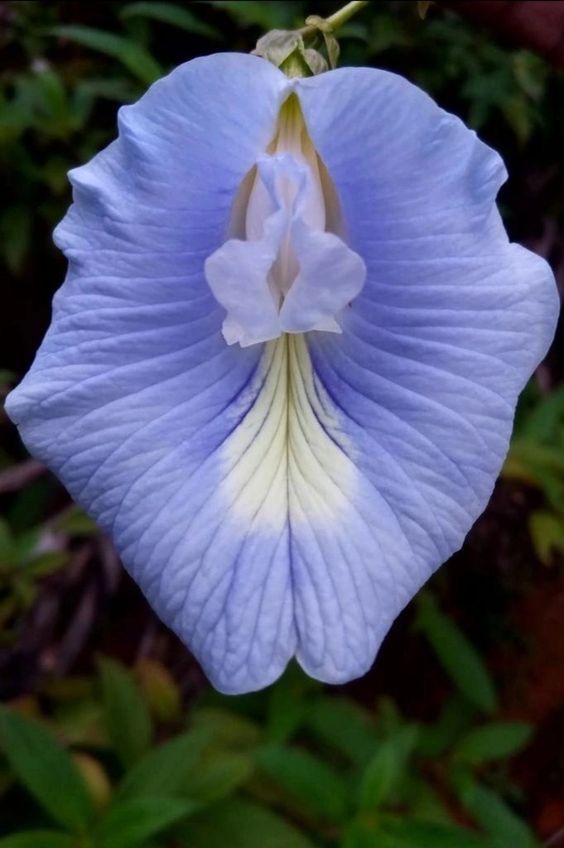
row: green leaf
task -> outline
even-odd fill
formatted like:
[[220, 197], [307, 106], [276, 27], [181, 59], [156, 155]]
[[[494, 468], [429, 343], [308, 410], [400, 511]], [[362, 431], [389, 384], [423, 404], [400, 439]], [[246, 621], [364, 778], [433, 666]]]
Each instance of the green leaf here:
[[169, 671], [162, 663], [147, 657], [142, 657], [137, 662], [134, 669], [136, 679], [140, 686], [150, 711], [157, 721], [165, 723], [179, 721], [182, 715], [182, 699], [179, 686]]
[[2, 706], [0, 710], [0, 736], [3, 750], [15, 774], [28, 791], [54, 820], [73, 831], [79, 831], [85, 828], [91, 814], [91, 803], [83, 780], [70, 755], [55, 739], [50, 732], [35, 721]]
[[454, 754], [457, 760], [470, 764], [477, 764], [491, 760], [502, 759], [511, 756], [524, 747], [530, 739], [534, 728], [527, 723], [509, 722], [493, 722], [473, 729], [464, 736], [456, 748]]
[[420, 773], [418, 769], [411, 769], [409, 774], [405, 776], [402, 788], [402, 803], [414, 818], [430, 823], [451, 825], [451, 814], [448, 808], [448, 800], [443, 795], [442, 787], [435, 787], [429, 780], [428, 775]]
[[43, 577], [53, 573], [66, 565], [69, 560], [69, 552], [64, 551], [58, 552], [48, 552], [35, 557], [25, 565], [25, 573], [34, 579]]
[[56, 710], [56, 720], [57, 726], [71, 744], [82, 746], [91, 746], [101, 748], [107, 746], [107, 734], [105, 726], [105, 718], [101, 704], [88, 698], [74, 700], [63, 704]]
[[0, 565], [13, 566], [13, 554], [15, 542], [14, 540], [12, 531], [7, 521], [1, 518], [0, 519]]
[[221, 750], [209, 752], [198, 764], [198, 768], [193, 770], [185, 785], [185, 792], [186, 796], [203, 804], [215, 802], [231, 794], [242, 785], [248, 782], [254, 772], [254, 765], [252, 760], [247, 754], [226, 752]]
[[499, 795], [487, 787], [480, 785], [468, 777], [459, 788], [459, 797], [464, 807], [491, 837], [493, 844], [498, 848], [538, 848], [539, 844], [534, 835], [522, 819], [520, 819]]
[[0, 143], [4, 144], [12, 142], [18, 139], [25, 130], [33, 123], [33, 119], [29, 104], [21, 99], [18, 92], [14, 98], [7, 99], [0, 89]]
[[435, 759], [445, 754], [457, 742], [461, 735], [469, 729], [476, 721], [476, 708], [457, 692], [446, 701], [437, 720], [431, 724], [421, 725], [417, 746], [417, 752], [426, 758]]
[[42, 535], [41, 528], [37, 527], [23, 532], [14, 540], [11, 554], [14, 566], [16, 563], [20, 566], [27, 564], [33, 557], [34, 552], [41, 547], [40, 541]]
[[125, 5], [119, 15], [124, 19], [135, 17], [141, 17], [160, 21], [192, 33], [215, 40], [221, 38], [221, 34], [215, 29], [202, 21], [186, 8], [168, 2], [138, 2]]
[[364, 772], [360, 787], [359, 798], [359, 808], [365, 810], [372, 810], [389, 801], [400, 785], [407, 768], [409, 759], [417, 741], [418, 728], [414, 726], [406, 726], [381, 742], [378, 750]]
[[45, 133], [61, 138], [70, 128], [69, 100], [63, 83], [57, 73], [48, 67], [37, 72], [29, 82], [33, 87], [34, 112], [35, 122], [39, 123]]
[[531, 105], [525, 96], [517, 94], [509, 98], [501, 105], [501, 110], [507, 122], [515, 134], [520, 144], [525, 145], [530, 138], [533, 128], [531, 119], [532, 117], [532, 110]]
[[16, 275], [22, 272], [31, 243], [32, 231], [32, 215], [30, 209], [22, 205], [11, 205], [4, 209], [0, 218], [0, 231], [2, 256], [9, 270]]
[[346, 815], [348, 796], [346, 784], [339, 774], [326, 763], [304, 750], [279, 747], [268, 747], [257, 753], [257, 764], [259, 771], [282, 789], [288, 797], [298, 802], [300, 810], [316, 817], [340, 823]]
[[533, 54], [528, 50], [524, 49], [516, 52], [512, 55], [512, 62], [514, 75], [521, 88], [531, 100], [538, 101], [542, 98], [550, 72], [550, 69], [540, 56]]
[[17, 379], [15, 373], [11, 371], [4, 369], [0, 369], [0, 384], [11, 384]]
[[315, 848], [308, 838], [274, 813], [248, 801], [232, 799], [221, 803], [190, 819], [178, 832], [189, 848], [245, 848]]
[[126, 668], [114, 660], [106, 658], [99, 661], [100, 676], [108, 735], [115, 751], [124, 766], [129, 766], [137, 761], [150, 747], [152, 732], [151, 718], [146, 704], [137, 685]]
[[391, 820], [386, 823], [378, 837], [377, 848], [491, 848], [491, 843], [483, 837], [458, 827], [437, 824], [420, 821], [416, 819], [403, 818], [396, 820]]
[[137, 84], [125, 79], [114, 78], [108, 79], [94, 77], [77, 81], [74, 88], [75, 100], [75, 110], [77, 101], [80, 105], [78, 107], [87, 115], [95, 99], [100, 98], [125, 103], [133, 101], [139, 95]]
[[54, 524], [55, 529], [61, 532], [74, 536], [89, 536], [97, 535], [99, 531], [95, 522], [78, 507], [73, 505], [71, 508], [58, 517]]
[[122, 36], [81, 25], [60, 25], [50, 29], [49, 34], [67, 39], [83, 46], [105, 54], [121, 62], [132, 74], [145, 83], [150, 84], [163, 75], [164, 71], [154, 58], [140, 45]]
[[318, 689], [318, 684], [309, 678], [294, 664], [290, 664], [283, 676], [270, 690], [268, 696], [268, 704], [266, 734], [269, 740], [274, 743], [283, 743], [289, 740], [304, 723], [309, 709], [309, 699], [312, 692]]
[[98, 848], [132, 848], [143, 843], [193, 812], [195, 805], [187, 801], [172, 798], [147, 796], [118, 801], [111, 806], [102, 818], [96, 834], [96, 844]]
[[368, 716], [361, 708], [349, 701], [340, 698], [321, 696], [312, 704], [306, 723], [314, 735], [329, 747], [345, 756], [349, 760], [363, 767], [368, 763], [377, 749], [380, 741], [375, 728], [371, 723]]
[[[535, 404], [523, 422], [520, 433], [526, 443], [530, 444], [541, 443], [554, 443], [563, 437], [562, 429], [564, 425], [564, 386], [557, 386], [548, 395], [537, 398]], [[560, 467], [562, 467], [562, 458], [560, 458]]]
[[68, 834], [56, 831], [38, 830], [27, 831], [0, 838], [0, 848], [73, 848], [76, 843], [74, 837]]
[[193, 726], [197, 729], [205, 730], [220, 746], [245, 750], [252, 749], [259, 743], [261, 736], [260, 730], [256, 724], [246, 718], [224, 709], [213, 707], [207, 707], [198, 709], [193, 718]]
[[490, 675], [476, 650], [456, 624], [440, 612], [432, 596], [427, 593], [423, 593], [419, 596], [418, 625], [431, 645], [438, 660], [457, 688], [476, 707], [486, 713], [492, 713], [496, 708], [496, 694]]
[[564, 457], [563, 446], [560, 442], [554, 445], [538, 443], [531, 437], [520, 437], [513, 442], [508, 456], [501, 473], [508, 479], [518, 479], [530, 484], [533, 483], [540, 487], [551, 506], [558, 511], [564, 511]]
[[529, 531], [536, 554], [545, 565], [550, 565], [554, 553], [564, 554], [564, 519], [558, 514], [544, 510], [536, 510], [529, 516]]
[[493, 844], [488, 839], [458, 827], [436, 824], [407, 818], [401, 820], [384, 822], [372, 827], [364, 823], [354, 823], [346, 832], [342, 848], [493, 848]]
[[284, 743], [290, 739], [304, 722], [307, 712], [307, 707], [306, 703], [295, 698], [294, 693], [290, 690], [273, 687], [270, 695], [268, 713], [268, 721], [266, 731], [269, 740], [276, 743]]
[[260, 0], [213, 0], [212, 5], [223, 10], [243, 26], [259, 26], [262, 30], [283, 29], [291, 29], [295, 19], [295, 11], [287, 0], [269, 0], [268, 4]]
[[128, 772], [119, 790], [119, 797], [148, 796], [148, 795], [167, 796], [186, 795], [186, 788], [190, 785], [191, 777], [208, 741], [208, 735], [204, 732], [192, 731], [176, 737], [149, 752]]

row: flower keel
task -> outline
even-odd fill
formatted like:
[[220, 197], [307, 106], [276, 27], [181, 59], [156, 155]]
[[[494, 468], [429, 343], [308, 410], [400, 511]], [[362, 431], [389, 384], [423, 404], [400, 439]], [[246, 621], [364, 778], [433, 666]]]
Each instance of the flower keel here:
[[228, 311], [222, 331], [228, 344], [238, 343], [243, 347], [275, 339], [283, 333], [300, 333], [315, 330], [341, 332], [337, 317], [361, 291], [365, 281], [366, 269], [362, 258], [347, 246], [340, 234], [325, 231], [329, 223], [340, 221], [335, 191], [327, 174], [321, 177], [323, 167], [308, 135], [297, 98], [293, 93], [282, 106], [277, 133], [269, 148], [270, 152], [259, 157], [252, 173], [243, 181], [240, 194], [247, 193], [249, 181], [252, 185], [246, 204], [237, 197], [232, 214], [231, 231], [238, 229], [236, 219], [243, 217], [243, 238], [230, 238], [205, 261], [206, 278], [216, 299]]

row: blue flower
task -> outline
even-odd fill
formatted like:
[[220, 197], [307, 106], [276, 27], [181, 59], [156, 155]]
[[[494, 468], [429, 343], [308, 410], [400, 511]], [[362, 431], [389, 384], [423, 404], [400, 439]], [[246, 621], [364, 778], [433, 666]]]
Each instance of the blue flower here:
[[367, 671], [393, 619], [434, 570], [457, 549], [487, 502], [507, 449], [517, 396], [552, 340], [558, 308], [554, 278], [543, 259], [508, 241], [494, 199], [506, 175], [500, 157], [414, 85], [393, 74], [366, 68], [342, 69], [295, 81], [255, 55], [217, 55], [188, 62], [154, 85], [138, 103], [120, 110], [118, 139], [86, 165], [71, 172], [75, 201], [55, 235], [69, 262], [68, 277], [54, 300], [53, 321], [29, 374], [8, 398], [7, 409], [30, 451], [55, 471], [73, 496], [113, 538], [125, 564], [156, 610], [195, 653], [215, 687], [230, 694], [258, 689], [277, 679], [293, 655], [311, 676], [337, 684]]

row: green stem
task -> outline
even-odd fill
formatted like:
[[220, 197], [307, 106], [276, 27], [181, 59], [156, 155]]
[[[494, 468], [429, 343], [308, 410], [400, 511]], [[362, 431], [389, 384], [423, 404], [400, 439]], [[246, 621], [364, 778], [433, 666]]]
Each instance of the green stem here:
[[[333, 33], [344, 24], [361, 9], [368, 5], [369, 0], [353, 0], [324, 20], [327, 25]], [[314, 26], [305, 26], [298, 31], [303, 35], [308, 35], [316, 32], [317, 28]]]
[[326, 22], [331, 28], [333, 32], [339, 28], [364, 7], [368, 5], [368, 0], [354, 0], [348, 3], [342, 8], [327, 18]]

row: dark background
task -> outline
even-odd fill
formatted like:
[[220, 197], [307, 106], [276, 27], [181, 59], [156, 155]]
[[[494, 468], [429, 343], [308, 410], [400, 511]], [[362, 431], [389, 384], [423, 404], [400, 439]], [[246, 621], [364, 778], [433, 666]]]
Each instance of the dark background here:
[[[370, 674], [345, 688], [322, 689], [293, 669], [267, 693], [225, 699], [211, 693], [196, 663], [155, 617], [118, 562], [112, 548], [40, 465], [26, 456], [12, 425], [0, 414], [0, 696], [9, 705], [0, 728], [0, 836], [37, 828], [59, 831], [58, 843], [36, 835], [28, 842], [0, 842], [8, 848], [167, 846], [342, 846], [346, 848], [527, 848], [564, 845], [564, 440], [563, 331], [521, 398], [511, 451], [489, 506], [469, 535], [464, 546], [395, 624]], [[117, 107], [138, 97], [155, 78], [183, 60], [220, 50], [250, 51], [264, 30], [300, 26], [308, 14], [330, 15], [337, 3], [247, 2], [186, 3], [118, 2], [2, 2], [0, 8], [0, 389], [4, 395], [29, 365], [49, 322], [51, 297], [64, 278], [65, 262], [51, 242], [51, 231], [71, 200], [65, 171], [87, 160], [114, 136]], [[341, 64], [373, 65], [402, 73], [463, 119], [504, 156], [511, 177], [499, 200], [510, 236], [546, 257], [564, 286], [564, 89], [558, 25], [564, 21], [563, 3], [455, 3], [430, 5], [423, 20], [415, 2], [375, 2], [356, 16], [341, 32]], [[154, 824], [131, 837], [131, 824], [140, 820], [139, 808], [119, 813], [129, 826], [104, 837], [93, 823], [120, 804], [119, 787], [136, 764], [164, 739], [179, 745], [169, 765], [179, 785], [148, 785], [140, 795], [158, 797], [160, 814], [172, 800], [193, 805], [157, 825], [149, 801], [141, 807]], [[75, 781], [91, 800], [80, 827], [60, 809], [66, 780]], [[558, 10], [546, 26], [547, 5]], [[59, 791], [48, 801], [50, 779]], [[54, 761], [46, 754], [56, 738]], [[49, 737], [36, 738], [37, 723]]]

